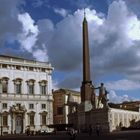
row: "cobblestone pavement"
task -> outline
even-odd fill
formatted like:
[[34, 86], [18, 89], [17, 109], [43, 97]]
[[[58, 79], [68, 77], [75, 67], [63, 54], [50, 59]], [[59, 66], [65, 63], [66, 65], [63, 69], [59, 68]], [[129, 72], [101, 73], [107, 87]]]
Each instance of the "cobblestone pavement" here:
[[19, 135], [14, 135], [0, 136], [0, 140], [4, 140], [8, 139], [13, 140], [22, 140], [24, 139], [29, 140], [33, 140], [31, 139], [36, 140], [140, 140], [140, 130], [136, 130], [138, 131], [127, 131], [117, 132], [105, 134], [100, 134], [100, 136], [98, 136], [95, 134], [94, 133], [90, 136], [86, 133], [82, 134], [78, 134], [75, 138], [75, 139], [70, 136], [66, 134], [61, 134], [63, 133], [59, 134], [53, 135], [37, 136], [33, 136]]

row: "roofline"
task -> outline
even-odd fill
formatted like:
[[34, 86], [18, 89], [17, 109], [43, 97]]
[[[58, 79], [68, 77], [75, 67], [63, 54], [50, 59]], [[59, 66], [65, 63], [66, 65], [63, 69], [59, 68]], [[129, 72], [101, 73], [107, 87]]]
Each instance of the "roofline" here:
[[30, 61], [36, 62], [47, 63], [51, 63], [49, 62], [45, 62], [31, 59], [29, 59], [22, 57], [16, 56], [4, 55], [0, 54], [0, 57], [5, 57], [12, 58], [25, 60]]

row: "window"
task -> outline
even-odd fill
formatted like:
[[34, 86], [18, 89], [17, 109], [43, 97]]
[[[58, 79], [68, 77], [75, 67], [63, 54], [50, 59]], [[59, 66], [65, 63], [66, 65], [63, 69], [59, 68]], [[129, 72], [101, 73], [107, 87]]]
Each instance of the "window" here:
[[46, 94], [46, 85], [42, 85], [41, 88], [41, 94], [44, 95]]
[[21, 69], [21, 66], [16, 66], [16, 69], [19, 70]]
[[2, 64], [2, 68], [7, 68], [7, 65], [6, 64]]
[[29, 91], [28, 90], [29, 94], [34, 94], [34, 85], [28, 85]]
[[33, 67], [29, 67], [29, 70], [32, 71], [34, 70]]
[[34, 84], [35, 80], [31, 79], [28, 81], [27, 80], [28, 90], [28, 94], [34, 94]]
[[42, 104], [41, 107], [42, 105], [42, 109], [46, 109], [46, 104]]
[[46, 114], [42, 114], [42, 125], [46, 125]]
[[34, 104], [29, 104], [29, 109], [34, 109]]
[[21, 89], [22, 85], [22, 79], [18, 78], [14, 80], [12, 81], [14, 81], [15, 89], [15, 93], [17, 94], [21, 94], [22, 93]]
[[63, 115], [63, 107], [57, 107], [57, 114], [59, 115]]
[[47, 87], [47, 81], [45, 80], [43, 80], [39, 82], [40, 86], [40, 91], [42, 95], [46, 95], [47, 89], [46, 91]]
[[7, 109], [7, 103], [3, 103], [3, 109]]
[[45, 72], [45, 68], [40, 69], [43, 71], [41, 72]]
[[0, 81], [0, 92], [3, 93], [8, 93], [8, 80], [10, 80], [6, 77], [3, 77]]
[[16, 87], [16, 94], [21, 94], [21, 84], [17, 84]]
[[3, 126], [7, 126], [8, 124], [8, 117], [9, 116], [5, 115], [3, 117]]
[[34, 124], [34, 114], [30, 114], [30, 125], [33, 126]]

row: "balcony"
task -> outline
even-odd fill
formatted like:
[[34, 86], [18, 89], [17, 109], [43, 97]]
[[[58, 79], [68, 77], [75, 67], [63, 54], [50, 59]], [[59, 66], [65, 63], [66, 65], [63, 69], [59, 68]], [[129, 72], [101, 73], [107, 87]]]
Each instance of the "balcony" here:
[[53, 99], [52, 95], [48, 95], [34, 94], [33, 95], [27, 94], [14, 94], [11, 93], [7, 94], [0, 94], [0, 98], [1, 100], [5, 100], [20, 101], [32, 101], [30, 100], [35, 101], [39, 101], [37, 100], [44, 101], [52, 101]]

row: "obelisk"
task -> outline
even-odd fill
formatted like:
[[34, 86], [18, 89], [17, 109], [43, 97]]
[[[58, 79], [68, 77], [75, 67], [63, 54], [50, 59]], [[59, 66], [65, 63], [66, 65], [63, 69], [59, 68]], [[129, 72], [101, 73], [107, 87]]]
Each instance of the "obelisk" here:
[[86, 19], [85, 12], [84, 13], [83, 28], [83, 79], [81, 89], [81, 102], [83, 106], [83, 108], [85, 112], [90, 110], [92, 109], [92, 105], [91, 100], [94, 88], [93, 87], [90, 75], [90, 59], [89, 46], [88, 31], [88, 24]]

